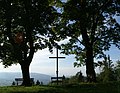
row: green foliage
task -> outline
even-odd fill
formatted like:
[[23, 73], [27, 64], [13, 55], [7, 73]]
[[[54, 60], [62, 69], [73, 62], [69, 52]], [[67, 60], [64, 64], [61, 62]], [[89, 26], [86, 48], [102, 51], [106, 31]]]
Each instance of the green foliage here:
[[54, 23], [54, 21], [58, 16], [58, 14], [55, 8], [55, 7], [50, 5], [50, 0], [0, 0], [0, 37], [0, 55], [1, 61], [5, 67], [11, 66], [13, 64], [19, 63], [21, 67], [23, 77], [23, 81], [22, 85], [29, 86], [31, 85], [30, 80], [29, 69], [30, 63], [31, 63], [35, 52], [39, 49], [43, 49], [47, 47], [49, 48], [50, 52], [52, 52], [52, 48], [57, 45], [55, 41], [56, 36], [54, 32], [52, 31], [52, 27]]
[[96, 58], [100, 58], [104, 57], [105, 54], [104, 53], [109, 50], [112, 44], [113, 44], [120, 49], [120, 24], [116, 21], [115, 17], [120, 14], [119, 7], [120, 9], [120, 2], [117, 0], [73, 0], [67, 0], [67, 2], [63, 3], [63, 7], [61, 9], [63, 10], [59, 19], [58, 18], [59, 22], [56, 22], [56, 24], [54, 28], [55, 29], [57, 34], [58, 34], [58, 38], [63, 39], [64, 39], [68, 38], [68, 42], [64, 44], [62, 44], [62, 53], [67, 54], [65, 55], [74, 54], [77, 61], [76, 63], [75, 61], [75, 66], [79, 67], [81, 64], [85, 64], [86, 66], [86, 73], [89, 80], [87, 81], [92, 81], [96, 79], [95, 77], [94, 64], [94, 59]]
[[68, 84], [78, 84], [78, 78], [75, 76], [71, 76], [68, 81]]
[[[92, 46], [93, 48], [93, 57], [96, 58], [100, 58], [104, 56], [104, 51], [108, 51], [112, 43], [116, 45], [116, 47], [120, 48], [120, 32], [119, 23], [116, 22], [115, 16], [120, 13], [118, 7], [119, 9], [119, 4], [118, 0], [100, 0], [91, 1], [87, 0], [78, 0], [74, 1], [72, 0], [68, 0], [67, 2], [63, 4], [63, 9], [62, 16], [60, 20], [60, 26], [56, 26], [58, 27], [56, 28], [59, 34], [61, 34], [61, 38], [64, 38], [71, 37], [68, 43], [62, 45], [63, 51], [62, 53], [64, 53], [68, 55], [70, 54], [74, 54], [77, 56], [75, 57], [77, 61], [80, 61], [80, 64], [84, 62], [85, 62], [86, 56], [86, 52], [85, 52], [88, 46], [86, 45]], [[59, 32], [58, 30], [59, 28]], [[79, 63], [78, 64], [79, 66]]]
[[112, 60], [110, 60], [110, 58], [109, 54], [107, 58], [105, 55], [104, 59], [105, 60], [100, 63], [99, 61], [100, 65], [100, 68], [102, 68], [102, 72], [101, 70], [100, 74], [98, 74], [97, 79], [98, 77], [98, 82], [102, 82], [100, 81], [104, 82], [117, 81], [117, 79], [119, 75], [116, 71], [117, 71], [116, 67], [117, 69], [117, 66], [114, 66]]
[[[54, 21], [58, 15], [57, 11], [56, 10], [53, 6], [50, 5], [50, 0], [31, 0], [27, 1], [19, 0], [1, 0], [0, 3], [1, 4], [0, 7], [0, 58], [1, 58], [4, 65], [7, 66], [8, 66], [19, 61], [25, 60], [31, 56], [32, 51], [35, 52], [39, 49], [43, 49], [47, 47], [49, 47], [49, 50], [52, 51], [52, 47], [56, 45], [56, 44], [54, 41], [56, 37], [54, 32], [52, 30], [52, 26], [54, 23]], [[18, 33], [23, 33], [23, 42], [21, 43], [17, 43], [16, 41], [16, 37]]]
[[115, 71], [115, 75], [117, 79], [117, 81], [120, 81], [120, 61], [118, 59], [117, 63], [117, 67], [116, 65], [114, 69]]
[[70, 78], [66, 78], [65, 81], [66, 86], [68, 84], [78, 84], [82, 82], [85, 82], [85, 77], [83, 76], [81, 71], [79, 72], [77, 72], [75, 76], [71, 76]]

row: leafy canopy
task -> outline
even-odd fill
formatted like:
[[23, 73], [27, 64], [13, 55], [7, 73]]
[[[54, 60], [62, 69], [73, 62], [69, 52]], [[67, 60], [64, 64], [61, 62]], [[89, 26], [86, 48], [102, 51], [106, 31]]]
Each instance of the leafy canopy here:
[[93, 49], [93, 58], [100, 58], [104, 56], [104, 51], [108, 51], [113, 43], [117, 48], [119, 48], [120, 50], [120, 23], [117, 22], [116, 16], [120, 17], [120, 9], [119, 11], [120, 5], [120, 1], [118, 0], [74, 0], [67, 0], [67, 2], [63, 3], [63, 7], [61, 9], [63, 10], [59, 19], [59, 22], [57, 22], [56, 28], [54, 28], [59, 35], [59, 38], [64, 39], [70, 37], [69, 41], [65, 44], [62, 45], [63, 50], [63, 54], [64, 53], [68, 55], [71, 54], [75, 54], [76, 56], [75, 55], [76, 60], [82, 62], [79, 64], [80, 63], [75, 63], [75, 66], [80, 65], [85, 62], [86, 58], [86, 50], [88, 47], [92, 47]]
[[[54, 23], [54, 21], [58, 15], [55, 8], [54, 7], [50, 5], [50, 0], [25, 0], [27, 1], [21, 0], [0, 0], [0, 58], [5, 66], [8, 66], [14, 63], [16, 63], [20, 60], [25, 60], [25, 59], [30, 57], [30, 51], [32, 48], [36, 51], [39, 49], [43, 49], [47, 47], [49, 47], [50, 51], [52, 51], [52, 47], [56, 44], [54, 40], [56, 39], [55, 34], [52, 30], [52, 26]], [[16, 41], [16, 38], [19, 33], [22, 34], [23, 40], [23, 42], [18, 43]], [[18, 39], [18, 42], [21, 40], [19, 39]]]

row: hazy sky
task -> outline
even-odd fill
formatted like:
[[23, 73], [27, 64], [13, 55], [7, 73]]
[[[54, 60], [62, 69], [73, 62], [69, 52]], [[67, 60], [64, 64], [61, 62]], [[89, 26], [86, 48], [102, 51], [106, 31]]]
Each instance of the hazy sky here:
[[[32, 62], [30, 66], [30, 72], [42, 73], [45, 74], [52, 75], [56, 75], [56, 59], [49, 59], [49, 57], [57, 56], [56, 55], [56, 49], [54, 49], [54, 53], [52, 54], [50, 53], [48, 49], [44, 49], [44, 50], [39, 51], [36, 53], [35, 54]], [[59, 75], [64, 75], [62, 74], [68, 75], [72, 75], [76, 73], [78, 70], [79, 72], [79, 68], [74, 68], [73, 64], [75, 60], [73, 56], [66, 56], [62, 54], [59, 54], [59, 56], [63, 56], [67, 58], [63, 59], [60, 59], [59, 62]], [[4, 68], [2, 64], [0, 64], [0, 72], [21, 72], [21, 69], [19, 64], [17, 65], [13, 65], [8, 68]]]
[[[57, 56], [56, 55], [56, 49], [52, 49], [54, 50], [52, 55], [47, 48], [43, 50], [41, 50], [36, 53], [35, 54], [32, 62], [30, 66], [30, 72], [33, 72], [47, 74], [53, 76], [57, 75], [56, 74], [56, 59], [49, 59], [49, 57]], [[74, 68], [73, 64], [75, 61], [75, 59], [73, 55], [69, 56], [66, 56], [62, 54], [59, 54], [59, 56], [63, 56], [67, 58], [63, 59], [60, 59], [59, 62], [59, 76], [65, 75], [68, 76], [75, 75], [78, 71], [82, 70], [83, 74], [86, 75], [85, 72], [85, 67], [75, 68]], [[113, 45], [109, 52], [106, 53], [109, 54], [110, 54], [111, 59], [114, 61], [120, 60], [120, 50], [119, 50], [115, 47]], [[19, 64], [17, 65], [13, 65], [8, 68], [4, 68], [4, 67], [1, 63], [0, 66], [0, 72], [21, 72], [21, 69]]]

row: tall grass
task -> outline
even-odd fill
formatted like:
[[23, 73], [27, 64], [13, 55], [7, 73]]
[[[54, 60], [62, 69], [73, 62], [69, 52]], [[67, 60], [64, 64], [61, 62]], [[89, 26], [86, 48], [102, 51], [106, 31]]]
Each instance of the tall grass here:
[[17, 86], [1, 87], [0, 88], [0, 93], [120, 93], [120, 83], [114, 82], [116, 83], [112, 83], [98, 84], [97, 83], [93, 84], [95, 83], [91, 84], [84, 83], [82, 84], [71, 84], [65, 85], [53, 86], [55, 85], [47, 86], [35, 86], [29, 87]]

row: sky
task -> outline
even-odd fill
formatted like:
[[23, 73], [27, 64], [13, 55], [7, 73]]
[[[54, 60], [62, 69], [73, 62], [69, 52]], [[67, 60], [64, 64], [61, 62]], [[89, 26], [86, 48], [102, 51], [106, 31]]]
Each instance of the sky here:
[[[48, 57], [56, 57], [56, 48], [53, 48], [53, 53], [50, 53], [48, 48], [42, 50], [40, 50], [34, 54], [34, 56], [32, 62], [30, 66], [30, 72], [40, 73], [49, 75], [54, 76], [56, 76], [56, 59], [51, 59]], [[63, 54], [60, 54], [60, 49], [59, 52], [58, 56], [61, 57], [65, 57], [65, 59], [59, 59], [59, 68], [58, 66], [59, 72], [59, 76], [64, 76], [62, 75], [70, 76], [75, 75], [78, 71], [85, 69], [85, 67], [83, 68], [84, 67], [80, 68], [74, 68], [74, 65], [73, 65], [75, 61], [75, 59], [73, 55], [67, 56]], [[21, 69], [19, 64], [15, 65], [15, 64], [7, 68], [3, 68], [5, 67], [0, 63], [0, 72], [21, 72]], [[59, 42], [59, 44], [64, 43], [68, 40], [64, 40], [64, 41]]]
[[[56, 56], [56, 50], [54, 47], [53, 52], [53, 54], [50, 53], [48, 49], [41, 50], [36, 53], [35, 53], [34, 57], [30, 66], [30, 72], [32, 72], [46, 74], [53, 76], [57, 75], [56, 74], [56, 59], [49, 59], [49, 57], [53, 57]], [[65, 75], [69, 76], [74, 74], [80, 70], [80, 68], [74, 68], [73, 64], [75, 61], [74, 57], [72, 56], [66, 56], [62, 54], [59, 53], [59, 56], [66, 57], [65, 59], [59, 59], [59, 75]], [[0, 65], [0, 72], [21, 72], [21, 69], [19, 64], [17, 65], [13, 65], [7, 68], [3, 68], [5, 67], [1, 64]]]
[[[56, 51], [55, 47], [53, 50], [53, 54], [52, 55], [49, 51], [49, 49], [45, 48], [47, 49], [40, 50], [37, 52], [35, 54], [33, 58], [32, 62], [30, 66], [30, 72], [45, 74], [52, 76], [56, 76], [56, 59], [49, 59], [49, 57], [53, 57], [56, 56]], [[71, 55], [67, 56], [63, 54], [60, 54], [60, 50], [59, 52], [59, 56], [62, 57], [67, 57], [64, 59], [59, 59], [59, 76], [64, 76], [62, 75], [68, 76], [72, 76], [76, 74], [77, 72], [81, 70], [84, 76], [85, 74], [86, 76], [86, 71], [85, 67], [81, 67], [77, 68], [73, 66], [75, 65], [73, 65], [75, 61], [74, 55]], [[105, 52], [110, 55], [111, 59], [115, 62], [115, 61], [120, 60], [120, 50], [119, 50], [114, 46], [111, 47], [109, 52]], [[21, 69], [19, 64], [10, 66], [11, 67], [5, 68], [4, 67], [0, 62], [0, 72], [21, 72]], [[99, 69], [96, 69], [96, 72], [99, 72]]]

